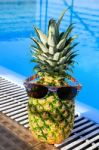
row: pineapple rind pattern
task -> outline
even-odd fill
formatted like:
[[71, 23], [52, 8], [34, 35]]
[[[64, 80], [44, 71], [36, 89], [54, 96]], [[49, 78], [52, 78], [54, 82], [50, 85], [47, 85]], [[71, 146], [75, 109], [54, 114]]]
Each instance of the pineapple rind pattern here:
[[[49, 97], [45, 99], [39, 100], [33, 98], [29, 98], [28, 109], [29, 117], [30, 129], [35, 135], [35, 137], [41, 141], [46, 142], [50, 144], [59, 143], [63, 141], [64, 139], [68, 137], [73, 127], [74, 117], [74, 101], [72, 100], [65, 100], [63, 101], [58, 99], [57, 95], [53, 94], [55, 95]], [[43, 102], [43, 106], [42, 104]]]

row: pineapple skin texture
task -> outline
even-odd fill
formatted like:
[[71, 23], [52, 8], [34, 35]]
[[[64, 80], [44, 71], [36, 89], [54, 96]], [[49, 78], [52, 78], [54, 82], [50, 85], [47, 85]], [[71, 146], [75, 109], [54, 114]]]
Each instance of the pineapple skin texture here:
[[[42, 142], [45, 142], [51, 144], [58, 144], [64, 141], [70, 134], [73, 128], [74, 120], [75, 109], [75, 105], [74, 100], [60, 100], [57, 95], [56, 93], [50, 93], [50, 95], [48, 95], [44, 98], [40, 99], [36, 99], [31, 97], [29, 97], [28, 106], [28, 113], [29, 125], [30, 129], [32, 132], [34, 137], [38, 140]], [[57, 80], [57, 85], [59, 85], [59, 83]], [[51, 80], [47, 80], [48, 82]]]

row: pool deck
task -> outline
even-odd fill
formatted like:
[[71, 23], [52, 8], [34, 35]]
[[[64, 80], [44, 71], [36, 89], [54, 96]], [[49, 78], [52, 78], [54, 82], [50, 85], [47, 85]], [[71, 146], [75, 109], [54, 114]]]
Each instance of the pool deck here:
[[12, 120], [8, 117], [3, 114], [1, 115], [0, 113], [0, 150], [24, 150], [22, 149], [27, 150], [58, 150], [55, 146], [43, 143], [36, 140], [30, 132], [30, 131], [24, 128], [16, 122]]
[[[99, 123], [99, 117], [98, 113], [99, 115], [99, 110], [96, 109], [85, 104], [80, 102], [77, 100], [76, 101], [76, 107], [75, 111], [76, 109], [75, 113], [77, 114], [81, 114], [80, 115], [90, 119], [96, 122], [97, 123]], [[21, 87], [24, 88], [24, 87], [23, 83], [26, 78], [25, 76], [22, 76], [12, 71], [1, 66], [0, 67], [0, 76], [14, 83], [15, 83]]]

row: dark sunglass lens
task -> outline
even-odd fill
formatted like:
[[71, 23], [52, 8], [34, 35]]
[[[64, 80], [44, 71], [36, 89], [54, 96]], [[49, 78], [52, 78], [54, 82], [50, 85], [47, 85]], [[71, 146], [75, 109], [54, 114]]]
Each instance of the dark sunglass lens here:
[[41, 85], [39, 85], [33, 84], [31, 89], [29, 93], [29, 96], [36, 98], [41, 98], [45, 97], [48, 91], [47, 87], [45, 87]]
[[62, 87], [58, 89], [57, 92], [58, 95], [60, 99], [69, 99], [69, 100], [74, 98], [76, 96], [77, 92], [77, 88], [75, 87]]

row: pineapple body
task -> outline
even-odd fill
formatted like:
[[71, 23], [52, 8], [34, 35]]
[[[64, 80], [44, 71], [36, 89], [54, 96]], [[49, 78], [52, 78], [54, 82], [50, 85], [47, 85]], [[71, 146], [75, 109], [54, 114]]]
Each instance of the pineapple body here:
[[[32, 132], [35, 138], [43, 142], [46, 142], [50, 144], [57, 144], [62, 142], [66, 138], [69, 136], [73, 127], [74, 119], [74, 100], [60, 100], [57, 95], [56, 93], [51, 93], [46, 97], [42, 99], [36, 99], [31, 97], [29, 98], [28, 107], [28, 114], [30, 129]], [[51, 78], [46, 77], [43, 81], [44, 84], [51, 84], [52, 82], [53, 81], [49, 79]], [[59, 81], [55, 80], [54, 84], [59, 85], [60, 83]], [[42, 84], [42, 81], [41, 82]], [[47, 81], [49, 82], [46, 82]]]

